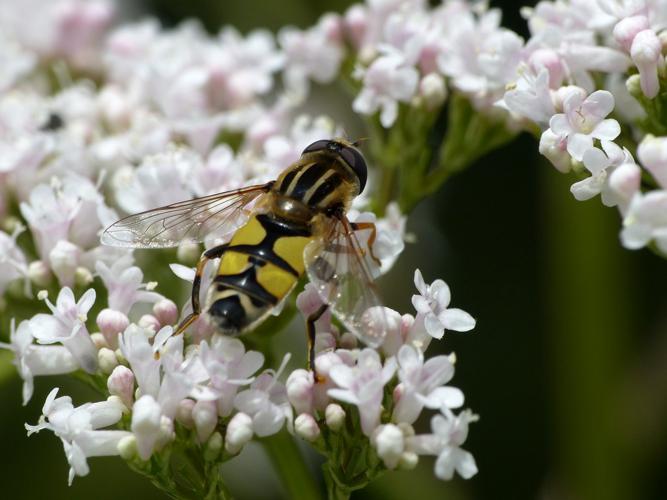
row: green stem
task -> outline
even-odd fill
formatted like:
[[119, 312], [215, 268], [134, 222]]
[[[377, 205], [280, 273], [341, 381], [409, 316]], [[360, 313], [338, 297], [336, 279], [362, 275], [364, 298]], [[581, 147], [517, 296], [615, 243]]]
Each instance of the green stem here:
[[285, 430], [261, 441], [269, 457], [273, 463], [287, 491], [289, 498], [296, 498], [306, 500], [318, 500], [322, 498], [319, 486], [315, 480], [312, 472], [305, 461], [294, 440]]

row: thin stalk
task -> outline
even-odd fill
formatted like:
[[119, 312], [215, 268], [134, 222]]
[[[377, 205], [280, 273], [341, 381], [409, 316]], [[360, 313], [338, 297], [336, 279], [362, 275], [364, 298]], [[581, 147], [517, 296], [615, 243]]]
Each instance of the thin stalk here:
[[319, 486], [313, 476], [312, 472], [305, 461], [294, 440], [286, 431], [282, 431], [276, 435], [266, 438], [261, 441], [279, 476], [288, 494], [288, 498], [296, 498], [306, 500], [320, 500], [322, 497]]

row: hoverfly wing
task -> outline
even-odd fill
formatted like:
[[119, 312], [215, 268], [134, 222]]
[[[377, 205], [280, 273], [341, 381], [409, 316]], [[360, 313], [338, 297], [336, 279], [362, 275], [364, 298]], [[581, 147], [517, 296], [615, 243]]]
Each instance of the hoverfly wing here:
[[269, 191], [271, 183], [267, 184], [256, 185], [175, 203], [125, 217], [105, 229], [101, 236], [101, 241], [104, 245], [138, 248], [164, 248], [178, 246], [182, 241], [202, 242], [208, 234], [227, 234], [242, 225], [248, 218], [251, 204], [258, 201], [258, 197]]
[[304, 251], [304, 259], [309, 280], [316, 286], [321, 297], [331, 308], [333, 312], [346, 327], [366, 344], [374, 348], [382, 344], [387, 333], [388, 325], [386, 314], [375, 283], [373, 279], [375, 262], [367, 257], [369, 250], [362, 248], [348, 219], [343, 215], [340, 219], [332, 218], [330, 227], [323, 236], [310, 243]]

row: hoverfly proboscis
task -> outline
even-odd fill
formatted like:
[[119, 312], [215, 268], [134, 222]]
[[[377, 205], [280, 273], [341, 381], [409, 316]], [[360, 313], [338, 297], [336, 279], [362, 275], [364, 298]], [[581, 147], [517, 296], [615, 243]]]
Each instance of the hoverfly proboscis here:
[[[172, 204], [126, 217], [109, 226], [102, 234], [101, 241], [107, 245], [136, 248], [161, 248], [174, 247], [185, 241], [201, 243], [207, 235], [233, 232], [231, 240], [204, 251], [197, 265], [191, 296], [192, 312], [181, 321], [175, 333], [180, 335], [201, 314], [200, 287], [205, 265], [212, 259], [220, 259], [217, 273], [207, 292], [204, 308], [214, 326], [223, 334], [235, 336], [252, 329], [286, 299], [304, 272], [317, 289], [325, 304], [307, 318], [309, 368], [314, 371], [315, 322], [329, 307], [346, 328], [371, 347], [381, 345], [387, 330], [385, 315], [372, 277], [379, 262], [371, 252], [376, 233], [375, 224], [350, 222], [346, 214], [353, 199], [363, 191], [367, 178], [366, 162], [354, 144], [342, 139], [315, 141], [304, 150], [299, 160], [289, 166], [273, 181]], [[367, 248], [363, 248], [356, 235], [357, 231], [370, 231]]]

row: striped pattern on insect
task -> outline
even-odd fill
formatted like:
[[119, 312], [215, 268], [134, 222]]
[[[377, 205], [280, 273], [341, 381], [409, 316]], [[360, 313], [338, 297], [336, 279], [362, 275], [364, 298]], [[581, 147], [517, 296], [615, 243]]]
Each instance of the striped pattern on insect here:
[[[274, 181], [173, 204], [126, 217], [108, 227], [102, 235], [102, 242], [108, 245], [141, 248], [160, 248], [177, 246], [183, 241], [202, 242], [207, 235], [234, 231], [230, 242], [205, 250], [197, 266], [191, 298], [193, 312], [182, 321], [175, 333], [181, 333], [201, 314], [200, 289], [202, 274], [208, 261], [220, 258], [217, 273], [207, 293], [203, 309], [220, 332], [229, 335], [238, 335], [252, 329], [286, 299], [305, 272], [317, 288], [325, 304], [308, 318], [309, 364], [313, 370], [314, 324], [328, 306], [345, 326], [367, 344], [375, 347], [381, 343], [386, 333], [384, 314], [373, 279], [373, 267], [380, 264], [370, 250], [376, 237], [373, 223], [351, 223], [345, 215], [353, 199], [363, 191], [367, 178], [366, 162], [354, 144], [342, 139], [316, 141], [304, 150], [299, 160], [286, 168]], [[355, 232], [369, 230], [368, 249], [362, 248]]]

